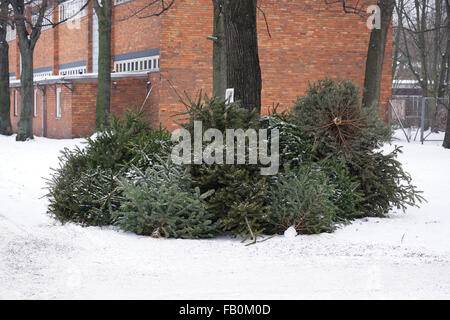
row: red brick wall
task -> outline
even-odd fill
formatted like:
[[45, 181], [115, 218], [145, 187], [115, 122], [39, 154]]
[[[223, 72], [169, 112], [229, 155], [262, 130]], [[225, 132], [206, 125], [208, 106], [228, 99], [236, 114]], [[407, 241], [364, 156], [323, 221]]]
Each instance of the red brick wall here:
[[59, 56], [59, 64], [67, 63], [84, 60], [88, 60], [88, 21], [91, 17], [87, 15], [80, 19], [73, 21], [68, 21], [57, 27], [58, 29], [58, 34], [59, 46], [58, 50]]
[[161, 81], [160, 102], [160, 121], [171, 130], [177, 128], [174, 115], [184, 110], [179, 100], [177, 93], [181, 94], [185, 91], [192, 97], [196, 95], [200, 89], [204, 89], [204, 93], [210, 94], [212, 85], [212, 42], [205, 37], [212, 35], [212, 23], [213, 15], [212, 2], [208, 0], [181, 0], [175, 2], [174, 7], [162, 15], [160, 58]]
[[74, 84], [74, 91], [76, 94], [75, 100], [73, 98], [74, 104], [72, 107], [72, 137], [82, 137], [91, 135], [95, 126], [95, 108], [96, 100], [97, 84], [90, 82], [82, 82]]
[[48, 29], [41, 32], [40, 38], [38, 40], [36, 44], [34, 57], [33, 64], [34, 69], [45, 67], [53, 66], [53, 29]]
[[[280, 103], [283, 108], [291, 108], [294, 100], [305, 92], [309, 81], [314, 81], [325, 77], [353, 79], [361, 88], [364, 80], [365, 66], [370, 31], [366, 26], [366, 20], [356, 15], [343, 13], [340, 4], [326, 7], [323, 1], [315, 0], [294, 1], [286, 0], [266, 0], [261, 2], [261, 8], [266, 13], [271, 35], [269, 38], [262, 13], [258, 12], [259, 49], [263, 80], [262, 101], [262, 109], [265, 113], [269, 104]], [[172, 10], [162, 15], [161, 56], [161, 71], [162, 75], [161, 92], [160, 119], [172, 130], [176, 127], [171, 116], [184, 109], [179, 102], [172, 86], [179, 92], [187, 91], [191, 96], [201, 89], [210, 95], [212, 83], [212, 42], [206, 39], [212, 32], [212, 5], [210, 0], [178, 0]], [[386, 101], [391, 89], [391, 56], [392, 44], [389, 40], [386, 54], [383, 80], [382, 101]]]
[[[89, 67], [91, 67], [92, 51], [92, 37], [91, 24], [93, 8], [91, 3], [86, 10], [87, 14], [82, 18], [71, 21], [65, 22], [55, 28], [50, 29], [43, 31], [40, 38], [37, 43], [35, 50], [34, 68], [53, 66], [54, 74], [58, 74], [58, 65], [78, 61], [86, 60]], [[156, 17], [145, 19], [140, 19], [130, 14], [135, 10], [144, 6], [148, 2], [145, 0], [137, 0], [113, 7], [112, 55], [139, 51], [149, 49], [159, 48], [160, 44], [160, 31], [161, 29], [160, 18]], [[55, 24], [58, 20], [58, 9], [53, 10], [53, 18]]]
[[[112, 51], [113, 55], [152, 49], [160, 47], [161, 17], [156, 17], [141, 19], [132, 15], [132, 13], [148, 4], [148, 0], [135, 0], [114, 7], [113, 14], [114, 24], [113, 22], [112, 41]], [[143, 16], [150, 13], [144, 10], [139, 16]]]
[[9, 66], [9, 73], [15, 72], [17, 77], [19, 73], [19, 70], [16, 70], [17, 66], [17, 62], [18, 48], [16, 42], [16, 40], [8, 42], [9, 48], [8, 52]]
[[[72, 138], [72, 119], [71, 115], [72, 111], [72, 92], [66, 87], [62, 85], [54, 85], [52, 86], [45, 86], [45, 135], [50, 138]], [[20, 118], [20, 88], [11, 88], [11, 116], [13, 131], [17, 133], [17, 125]], [[42, 119], [43, 115], [42, 108], [42, 93], [39, 89], [37, 92], [37, 116], [33, 117], [33, 134], [37, 136], [42, 136]], [[61, 118], [56, 117], [56, 88], [61, 88]], [[18, 115], [14, 117], [14, 111], [15, 91], [18, 90]]]
[[[72, 104], [76, 95], [68, 88], [62, 85], [57, 85], [55, 86], [46, 86], [46, 136], [50, 138], [72, 138]], [[61, 117], [57, 119], [56, 112], [56, 88], [61, 88]]]
[[[74, 85], [74, 90], [72, 102], [72, 137], [80, 137], [92, 135], [95, 127], [95, 111], [96, 99], [97, 83], [93, 82], [76, 82]], [[135, 107], [141, 107], [145, 100], [147, 92], [147, 78], [140, 78], [138, 79], [130, 79], [112, 80], [112, 88], [111, 115], [121, 116], [127, 109]], [[157, 110], [156, 106], [158, 102], [158, 89], [156, 88], [152, 93], [149, 100], [146, 101], [145, 106], [146, 109], [153, 119], [157, 116], [154, 115]]]

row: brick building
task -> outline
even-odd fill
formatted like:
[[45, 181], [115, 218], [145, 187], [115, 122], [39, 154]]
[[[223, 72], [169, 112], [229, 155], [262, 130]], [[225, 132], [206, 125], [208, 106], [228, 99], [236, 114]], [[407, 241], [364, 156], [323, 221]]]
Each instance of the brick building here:
[[[206, 38], [212, 34], [212, 0], [176, 0], [174, 7], [159, 17], [144, 19], [133, 17], [126, 19], [134, 9], [142, 7], [149, 0], [113, 0], [112, 65], [112, 114], [121, 114], [126, 108], [143, 104], [149, 90], [148, 109], [155, 124], [160, 122], [170, 130], [176, 129], [176, 114], [184, 110], [176, 92], [185, 92], [194, 96], [200, 89], [209, 94], [212, 90], [212, 42]], [[290, 108], [297, 95], [303, 94], [309, 82], [328, 76], [351, 79], [361, 86], [364, 80], [365, 62], [370, 31], [366, 26], [366, 21], [357, 15], [343, 13], [339, 5], [326, 6], [323, 0], [261, 0], [260, 7], [265, 12], [271, 33], [269, 37], [263, 15], [259, 12], [259, 48], [263, 81], [262, 100], [262, 111], [266, 111], [268, 106], [278, 102], [284, 108]], [[95, 110], [98, 44], [98, 25], [91, 3], [74, 18], [53, 28], [44, 28], [36, 46], [34, 62], [35, 85], [34, 134], [54, 138], [68, 138], [90, 135], [93, 131], [95, 120]], [[8, 32], [11, 88], [11, 113], [13, 126], [16, 131], [20, 112], [20, 56], [14, 31]], [[70, 16], [83, 6], [85, 0], [60, 1], [48, 13], [47, 18], [57, 22]], [[387, 46], [383, 79], [381, 100], [384, 104], [391, 95], [391, 58], [392, 44], [390, 40]], [[376, 2], [367, 0], [368, 4]]]

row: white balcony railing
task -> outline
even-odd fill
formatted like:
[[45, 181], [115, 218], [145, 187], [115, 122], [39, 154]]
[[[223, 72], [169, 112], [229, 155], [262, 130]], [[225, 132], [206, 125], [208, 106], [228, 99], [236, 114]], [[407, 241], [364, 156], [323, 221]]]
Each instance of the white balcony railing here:
[[87, 70], [85, 66], [81, 67], [79, 67], [64, 69], [59, 71], [59, 75], [64, 75], [62, 76], [70, 75], [74, 75], [85, 74]]
[[131, 72], [154, 71], [159, 71], [159, 56], [150, 56], [152, 57], [147, 57], [118, 61], [114, 62], [114, 72]]

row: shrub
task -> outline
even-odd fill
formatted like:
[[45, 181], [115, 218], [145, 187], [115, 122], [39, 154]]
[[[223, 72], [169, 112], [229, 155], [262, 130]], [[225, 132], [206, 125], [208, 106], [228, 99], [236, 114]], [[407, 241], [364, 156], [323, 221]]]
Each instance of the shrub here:
[[306, 92], [306, 96], [298, 98], [294, 105], [290, 119], [303, 130], [322, 158], [332, 155], [341, 154], [348, 156], [360, 151], [370, 150], [381, 147], [386, 142], [390, 142], [392, 135], [392, 130], [379, 117], [379, 110], [372, 108], [362, 108], [359, 88], [350, 81], [346, 80], [335, 81], [331, 79], [324, 79], [312, 84]]
[[281, 116], [273, 115], [262, 117], [260, 121], [260, 127], [268, 130], [268, 140], [271, 141], [270, 131], [274, 129], [279, 129], [279, 143], [280, 165], [281, 169], [287, 166], [294, 167], [299, 166], [302, 162], [314, 160], [315, 156], [312, 145], [302, 129], [297, 125], [283, 121]]
[[325, 172], [315, 164], [310, 165], [304, 165], [294, 168], [285, 168], [284, 172], [279, 174], [270, 188], [270, 200], [271, 206], [268, 221], [272, 227], [272, 231], [278, 233], [282, 232], [292, 226], [300, 233], [305, 234], [313, 234], [325, 232], [332, 232], [335, 228], [335, 221], [338, 208], [333, 201], [336, 191], [333, 185]]
[[[221, 226], [224, 231], [230, 231], [232, 235], [245, 238], [255, 237], [263, 232], [263, 224], [267, 210], [267, 183], [266, 178], [261, 176], [258, 166], [245, 164], [235, 165], [211, 165], [204, 164], [190, 166], [190, 171], [192, 175], [194, 186], [199, 187], [202, 193], [211, 190], [215, 190], [214, 195], [208, 199], [208, 211], [221, 220]], [[257, 130], [259, 126], [259, 120], [256, 114], [240, 107], [239, 103], [228, 104], [217, 97], [211, 98], [200, 96], [194, 101], [188, 98], [185, 104], [187, 108], [186, 114], [188, 121], [183, 125], [193, 136], [194, 121], [202, 121], [204, 131], [210, 128], [219, 129], [223, 134], [225, 142], [226, 136], [226, 129], [241, 129], [246, 130], [250, 128]], [[226, 147], [223, 151], [225, 160]], [[246, 148], [248, 152], [248, 143]]]
[[318, 160], [330, 159], [344, 164], [352, 181], [359, 183], [354, 192], [362, 196], [363, 200], [359, 201], [353, 214], [350, 210], [353, 205], [347, 205], [341, 202], [339, 206], [345, 208], [346, 214], [342, 211], [340, 215], [347, 217], [384, 216], [394, 207], [404, 208], [408, 205], [415, 205], [423, 200], [417, 188], [411, 184], [411, 177], [402, 170], [401, 163], [396, 160], [399, 150], [385, 156], [377, 150], [387, 142], [391, 142], [392, 132], [390, 127], [380, 119], [379, 110], [372, 108], [362, 108], [360, 91], [352, 82], [345, 80], [334, 81], [326, 78], [311, 85], [305, 97], [298, 98], [290, 115], [290, 120], [304, 131], [309, 142], [313, 147]]
[[133, 179], [121, 179], [119, 190], [123, 192], [124, 199], [119, 211], [114, 215], [118, 218], [116, 223], [121, 229], [143, 235], [148, 235], [178, 238], [210, 238], [219, 232], [217, 219], [207, 212], [205, 199], [211, 195], [211, 191], [201, 194], [199, 188], [191, 188], [189, 175], [185, 169], [167, 161], [155, 164], [143, 172], [136, 168]]
[[49, 203], [48, 213], [63, 223], [71, 221], [87, 226], [101, 226], [113, 223], [112, 212], [120, 208], [121, 195], [118, 191], [117, 178], [123, 175], [133, 165], [143, 169], [153, 163], [156, 154], [164, 155], [169, 153], [170, 141], [170, 134], [162, 129], [152, 129], [146, 121], [142, 111], [134, 112], [130, 111], [125, 114], [123, 119], [113, 118], [112, 127], [96, 134], [94, 138], [87, 138], [84, 148], [77, 147], [72, 150], [65, 149], [59, 159], [60, 163], [58, 168], [54, 170], [47, 183]]
[[332, 198], [333, 203], [336, 205], [337, 211], [335, 221], [341, 223], [345, 223], [361, 216], [360, 207], [364, 200], [364, 193], [361, 191], [358, 179], [351, 175], [348, 168], [346, 167], [344, 162], [337, 159], [327, 159], [319, 162], [318, 165], [328, 177], [330, 182], [335, 188]]
[[365, 195], [359, 206], [359, 213], [360, 217], [384, 217], [394, 208], [405, 210], [409, 206], [415, 206], [425, 200], [417, 189], [412, 183], [411, 176], [403, 170], [401, 164], [397, 159], [398, 154], [401, 153], [401, 148], [397, 147], [392, 152], [386, 155], [381, 152], [370, 152], [361, 155], [347, 164], [351, 175], [357, 178], [359, 182], [361, 192]]

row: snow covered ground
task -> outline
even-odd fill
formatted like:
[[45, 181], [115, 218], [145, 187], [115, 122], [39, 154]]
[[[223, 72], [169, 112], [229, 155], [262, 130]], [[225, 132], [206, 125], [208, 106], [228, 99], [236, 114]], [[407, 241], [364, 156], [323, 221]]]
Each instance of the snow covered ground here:
[[290, 238], [281, 236], [246, 248], [237, 240], [225, 238], [210, 240], [171, 240], [155, 239], [119, 232], [109, 228], [84, 228], [71, 224], [62, 226], [46, 215], [45, 183], [42, 177], [49, 176], [49, 167], [55, 167], [60, 149], [80, 144], [80, 140], [52, 140], [40, 138], [24, 143], [16, 143], [13, 137], [0, 137], [0, 299], [75, 299], [79, 298], [160, 299], [363, 299], [397, 299], [450, 299], [450, 151], [428, 142], [424, 145], [397, 142], [405, 147], [401, 160], [429, 201], [420, 208], [410, 208], [407, 213], [393, 212], [391, 219], [363, 219], [330, 234]]

